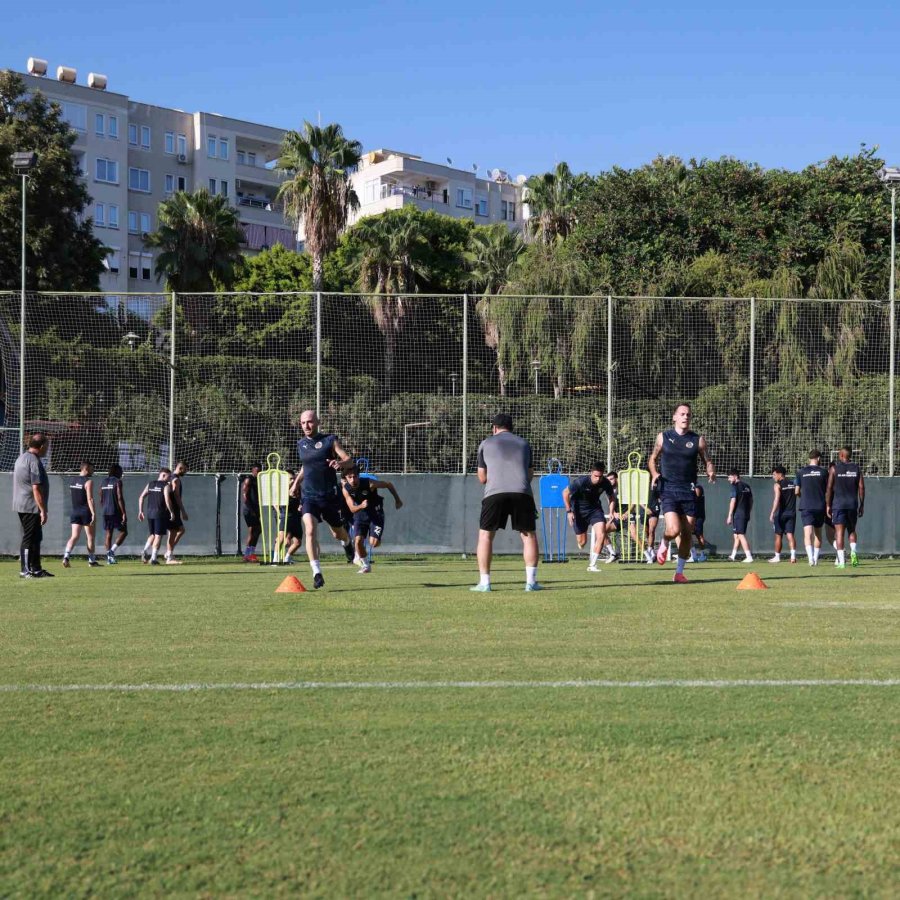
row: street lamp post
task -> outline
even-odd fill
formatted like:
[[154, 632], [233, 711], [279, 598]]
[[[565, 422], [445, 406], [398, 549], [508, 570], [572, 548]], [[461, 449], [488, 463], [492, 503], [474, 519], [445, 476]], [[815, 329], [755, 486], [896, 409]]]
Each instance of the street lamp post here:
[[895, 383], [896, 329], [895, 290], [896, 254], [896, 202], [897, 186], [900, 181], [900, 167], [892, 166], [883, 166], [878, 172], [879, 179], [891, 188], [891, 240], [889, 286], [889, 387], [888, 397], [889, 409], [889, 428], [888, 473], [892, 477], [895, 473]]
[[25, 428], [25, 332], [26, 302], [26, 230], [27, 198], [26, 187], [29, 174], [37, 164], [37, 154], [32, 151], [18, 151], [13, 153], [12, 158], [14, 171], [22, 178], [22, 191], [21, 204], [22, 208], [21, 225], [21, 285], [20, 308], [20, 337], [19, 408], [19, 442], [20, 450], [24, 448]]

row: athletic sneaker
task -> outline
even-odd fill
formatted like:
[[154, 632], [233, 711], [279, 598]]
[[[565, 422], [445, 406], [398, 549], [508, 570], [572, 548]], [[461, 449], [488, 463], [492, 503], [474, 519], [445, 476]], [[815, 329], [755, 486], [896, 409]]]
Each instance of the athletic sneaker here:
[[150, 557], [146, 549], [141, 552], [141, 560], [143, 564], [148, 564], [150, 560]]
[[95, 558], [91, 560], [88, 560], [88, 565], [91, 567], [98, 567], [99, 565]]
[[619, 553], [613, 552], [608, 555], [606, 559], [603, 560], [604, 564], [608, 564], [618, 562], [620, 557]]
[[342, 546], [345, 553], [347, 563], [352, 563], [354, 558], [355, 552], [353, 548], [352, 543], [347, 543], [349, 544]]
[[858, 556], [856, 552], [851, 552], [850, 561], [852, 567], [858, 567], [860, 565]]
[[20, 571], [19, 576], [20, 578], [29, 579], [35, 577], [31, 571]]
[[780, 556], [774, 556], [767, 561], [770, 563], [774, 563], [772, 564], [780, 563], [781, 559], [780, 560]]
[[364, 562], [362, 558], [357, 555], [355, 555], [353, 561], [354, 565], [360, 566], [364, 564]]
[[117, 564], [117, 560], [114, 554], [107, 554], [106, 560], [108, 565], [113, 565]]
[[491, 592], [491, 584], [479, 584], [469, 588], [470, 592]]
[[251, 563], [258, 563], [259, 560], [256, 554], [251, 554], [243, 556], [244, 562]]
[[357, 574], [369, 574], [371, 571], [371, 567], [367, 565], [363, 565], [359, 567]]
[[676, 572], [673, 576], [673, 583], [684, 584], [688, 583], [688, 579], [682, 574]]
[[667, 559], [668, 555], [668, 546], [664, 541], [659, 547], [656, 554], [656, 560], [659, 565], [664, 565]]
[[31, 577], [36, 578], [51, 578], [56, 576], [54, 574], [44, 569], [39, 569], [41, 570], [31, 572]]
[[171, 557], [165, 560], [165, 565], [182, 565], [182, 561], [174, 558], [175, 557]]
[[746, 563], [751, 563], [754, 561], [754, 557], [751, 555], [746, 555], [744, 561]]
[[839, 569], [845, 569], [846, 565], [844, 562], [835, 562], [835, 567]]
[[324, 576], [320, 573], [315, 573], [313, 581], [314, 588], [317, 589], [324, 587], [325, 583]]
[[153, 558], [149, 559], [149, 565], [153, 566], [157, 566], [160, 565], [158, 559], [154, 559]]
[[708, 559], [708, 554], [704, 551], [699, 554], [698, 553], [697, 561], [700, 562], [706, 562]]
[[70, 568], [71, 564], [69, 557], [63, 557], [62, 564], [63, 568]]
[[532, 583], [526, 583], [525, 587], [525, 591], [528, 592], [540, 591], [546, 589], [539, 583], [536, 582]]
[[598, 568], [596, 564], [592, 564], [587, 567], [587, 571], [590, 572], [598, 572], [603, 571]]
[[790, 564], [796, 564], [797, 562], [797, 561], [796, 557], [791, 557], [790, 560]]

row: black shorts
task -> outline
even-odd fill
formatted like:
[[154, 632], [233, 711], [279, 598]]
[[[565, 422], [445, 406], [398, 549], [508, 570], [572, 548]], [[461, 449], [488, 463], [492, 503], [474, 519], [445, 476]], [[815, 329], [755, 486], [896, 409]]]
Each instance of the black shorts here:
[[162, 517], [148, 518], [147, 520], [149, 532], [151, 535], [158, 536], [166, 535], [170, 526], [170, 517], [167, 515]]
[[168, 530], [173, 531], [181, 529], [184, 527], [183, 521], [180, 516], [177, 515], [169, 520]]
[[493, 532], [499, 529], [505, 529], [507, 520], [511, 518], [513, 530], [520, 532], [535, 532], [537, 515], [534, 500], [532, 494], [514, 493], [500, 493], [483, 498], [480, 520], [480, 529]]
[[356, 535], [364, 538], [371, 535], [371, 536], [380, 540], [383, 535], [385, 520], [383, 508], [375, 508], [363, 510], [353, 515], [353, 530]]
[[745, 535], [746, 533], [749, 522], [749, 516], [745, 515], [736, 515], [733, 518], [733, 524], [732, 526], [734, 535]]
[[853, 509], [833, 509], [832, 515], [832, 519], [835, 525], [845, 525], [847, 532], [855, 532], [857, 527], [858, 511]]
[[122, 530], [123, 524], [121, 513], [111, 514], [104, 514], [104, 522], [105, 530], [108, 531]]
[[345, 519], [343, 507], [337, 495], [329, 495], [331, 496], [303, 498], [301, 505], [301, 515], [311, 515], [319, 522], [324, 521], [333, 528], [342, 528], [345, 524]]
[[796, 513], [780, 513], [775, 516], [773, 523], [773, 529], [776, 535], [794, 534], [796, 525]]
[[663, 514], [674, 513], [681, 517], [695, 517], [697, 497], [690, 485], [683, 486], [666, 483], [660, 478], [660, 507]]
[[258, 530], [261, 528], [261, 520], [257, 511], [254, 511], [248, 508], [243, 508], [242, 513], [245, 524], [250, 528]]
[[596, 508], [591, 510], [581, 510], [575, 509], [573, 517], [573, 527], [576, 535], [581, 535], [585, 534], [597, 524], [606, 524], [606, 517], [602, 508]]
[[703, 536], [705, 517], [698, 517], [694, 519], [693, 526], [693, 531], [696, 536]]
[[74, 525], [79, 525], [86, 526], [90, 525], [92, 521], [92, 517], [89, 510], [76, 510], [74, 508], [70, 516], [70, 523]]
[[801, 516], [802, 522], [805, 527], [810, 526], [817, 528], [821, 528], [825, 523], [825, 510], [801, 510]]
[[285, 530], [287, 534], [297, 537], [301, 537], [303, 533], [302, 517], [299, 508], [295, 507], [288, 511]]

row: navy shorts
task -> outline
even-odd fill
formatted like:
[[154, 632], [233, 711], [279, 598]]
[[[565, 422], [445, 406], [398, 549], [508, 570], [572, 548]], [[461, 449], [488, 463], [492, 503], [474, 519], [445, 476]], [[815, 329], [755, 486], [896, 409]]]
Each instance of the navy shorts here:
[[733, 518], [733, 533], [737, 535], [745, 535], [746, 533], [749, 522], [749, 517], [742, 515], [735, 515]]
[[74, 525], [79, 525], [86, 526], [90, 525], [92, 521], [92, 517], [89, 510], [76, 510], [74, 508], [70, 516], [70, 523]]
[[184, 527], [183, 522], [180, 516], [176, 515], [175, 517], [170, 518], [168, 528], [168, 530], [173, 531], [181, 529]]
[[299, 508], [296, 507], [289, 510], [287, 516], [285, 529], [287, 533], [295, 537], [301, 537], [304, 532], [301, 514]]
[[160, 517], [147, 518], [149, 532], [151, 535], [158, 536], [166, 535], [170, 526], [170, 517], [168, 515]]
[[597, 524], [605, 524], [606, 518], [604, 511], [600, 507], [586, 512], [582, 512], [577, 509], [573, 509], [573, 527], [576, 535], [581, 535], [585, 534]]
[[804, 527], [811, 526], [815, 528], [821, 528], [825, 523], [825, 510], [801, 510], [801, 519]]
[[261, 529], [261, 521], [258, 513], [247, 508], [244, 508], [242, 513], [245, 524], [250, 528], [255, 529]]
[[345, 520], [341, 503], [336, 495], [302, 498], [301, 515], [311, 515], [319, 522], [324, 521], [333, 528], [340, 528], [345, 526]]
[[796, 513], [780, 513], [775, 516], [773, 523], [773, 529], [776, 535], [794, 534], [796, 523]]
[[110, 515], [105, 513], [104, 517], [104, 522], [105, 530], [109, 531], [122, 530], [123, 526], [122, 517], [120, 513]]
[[703, 536], [703, 532], [704, 528], [705, 518], [699, 517], [694, 519], [693, 528], [694, 534], [698, 536]]
[[663, 514], [674, 513], [680, 516], [695, 517], [697, 496], [690, 486], [683, 487], [671, 486], [663, 484], [660, 491], [660, 506]]
[[832, 514], [832, 518], [835, 525], [844, 525], [849, 532], [855, 532], [857, 527], [858, 515], [857, 510], [851, 509], [833, 509]]
[[359, 536], [363, 538], [370, 536], [380, 540], [383, 535], [385, 520], [383, 508], [364, 509], [353, 515], [353, 527], [355, 535]]

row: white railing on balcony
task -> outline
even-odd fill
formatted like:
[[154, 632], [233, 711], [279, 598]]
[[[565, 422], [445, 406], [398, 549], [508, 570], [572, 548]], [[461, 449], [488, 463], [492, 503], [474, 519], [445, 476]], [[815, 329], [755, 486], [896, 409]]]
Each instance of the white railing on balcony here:
[[409, 196], [423, 201], [445, 205], [449, 203], [449, 192], [445, 189], [431, 189], [419, 186], [415, 186], [395, 184], [381, 184], [379, 199], [385, 199], [392, 196]]

